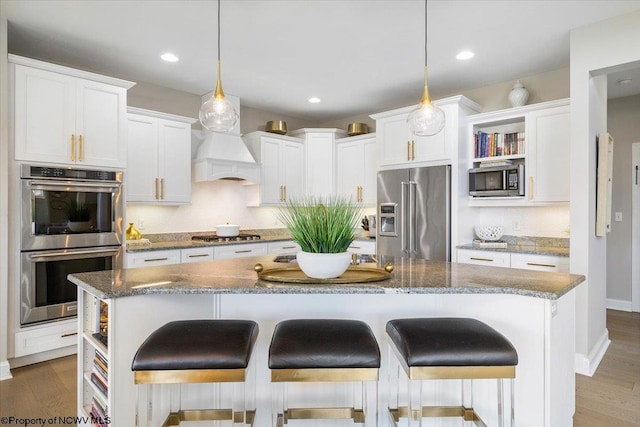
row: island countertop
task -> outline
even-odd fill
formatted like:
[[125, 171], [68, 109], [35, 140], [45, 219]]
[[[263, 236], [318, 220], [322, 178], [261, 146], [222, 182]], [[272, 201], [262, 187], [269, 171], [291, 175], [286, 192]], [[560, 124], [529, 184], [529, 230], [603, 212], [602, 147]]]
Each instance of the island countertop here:
[[[274, 256], [254, 257], [162, 266], [78, 273], [67, 276], [72, 283], [100, 298], [107, 299], [150, 294], [372, 294], [380, 293], [407, 294], [512, 294], [553, 300], [557, 299], [584, 281], [585, 277], [581, 275], [481, 266], [416, 259], [390, 258], [380, 261], [378, 267], [392, 261], [395, 266], [390, 279], [373, 283], [323, 284], [275, 283], [258, 279], [253, 267], [259, 262], [266, 268], [287, 266], [287, 264], [273, 263]], [[360, 264], [360, 268], [375, 267], [375, 264]]]

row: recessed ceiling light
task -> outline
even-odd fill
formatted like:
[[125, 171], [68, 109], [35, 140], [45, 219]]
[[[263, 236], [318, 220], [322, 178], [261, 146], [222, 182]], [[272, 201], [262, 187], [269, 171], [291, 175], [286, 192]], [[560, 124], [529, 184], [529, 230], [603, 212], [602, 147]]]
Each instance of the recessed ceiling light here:
[[313, 103], [317, 103], [321, 102], [321, 99], [317, 97], [314, 96], [310, 98], [309, 97], [308, 102]]
[[167, 62], [178, 62], [179, 60], [179, 58], [175, 55], [171, 53], [165, 53], [161, 55], [161, 59], [162, 59]]
[[618, 82], [620, 85], [624, 85], [628, 84], [632, 82], [632, 79], [628, 78], [627, 79], [623, 79], [618, 81]]
[[470, 51], [465, 50], [460, 52], [456, 55], [456, 59], [461, 60], [466, 60], [470, 59], [474, 57], [474, 53]]

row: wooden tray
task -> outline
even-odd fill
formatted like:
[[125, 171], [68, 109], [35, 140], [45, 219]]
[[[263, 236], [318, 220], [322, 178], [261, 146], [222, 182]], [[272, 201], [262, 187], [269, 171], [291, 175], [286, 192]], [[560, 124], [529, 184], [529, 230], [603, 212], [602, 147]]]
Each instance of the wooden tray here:
[[325, 279], [317, 279], [306, 276], [299, 267], [279, 267], [262, 269], [257, 264], [256, 269], [259, 279], [272, 282], [299, 284], [339, 284], [362, 283], [375, 282], [390, 279], [390, 273], [384, 269], [380, 268], [349, 267], [346, 272], [337, 278]]

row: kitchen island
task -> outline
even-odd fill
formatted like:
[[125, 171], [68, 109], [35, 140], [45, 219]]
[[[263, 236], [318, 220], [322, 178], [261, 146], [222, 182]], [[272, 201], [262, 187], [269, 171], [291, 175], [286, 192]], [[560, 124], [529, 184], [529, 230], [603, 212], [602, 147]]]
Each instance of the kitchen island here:
[[[420, 260], [397, 259], [381, 260], [380, 266], [391, 260], [396, 265], [390, 279], [380, 282], [344, 285], [275, 283], [258, 280], [253, 266], [260, 262], [265, 268], [278, 266], [270, 256], [134, 269], [73, 274], [68, 278], [79, 287], [78, 403], [80, 415], [90, 412], [93, 398], [107, 406], [112, 425], [134, 425], [134, 387], [131, 362], [137, 348], [151, 332], [169, 321], [202, 318], [252, 319], [259, 323], [260, 333], [254, 354], [256, 370], [256, 427], [270, 426], [271, 396], [267, 363], [268, 347], [276, 322], [292, 318], [347, 318], [363, 320], [371, 326], [378, 340], [383, 358], [379, 386], [379, 426], [387, 426], [386, 405], [388, 351], [385, 330], [385, 323], [392, 318], [439, 316], [471, 317], [483, 321], [502, 333], [514, 344], [519, 356], [515, 385], [515, 413], [517, 426], [571, 426], [575, 403], [574, 367], [575, 303], [575, 287], [585, 280], [583, 276]], [[495, 425], [496, 381], [481, 380], [474, 382], [474, 406], [488, 425]], [[91, 380], [96, 356], [107, 361], [106, 393], [98, 389]], [[434, 404], [459, 396], [459, 380], [426, 388], [438, 391]], [[318, 393], [330, 402], [337, 397], [348, 395], [350, 389], [341, 385], [322, 385]], [[100, 339], [99, 313], [101, 304], [108, 314], [108, 332]], [[290, 393], [290, 405], [307, 403], [306, 391]], [[163, 408], [153, 407], [154, 419], [159, 422]], [[183, 400], [196, 401], [198, 395], [183, 393]]]

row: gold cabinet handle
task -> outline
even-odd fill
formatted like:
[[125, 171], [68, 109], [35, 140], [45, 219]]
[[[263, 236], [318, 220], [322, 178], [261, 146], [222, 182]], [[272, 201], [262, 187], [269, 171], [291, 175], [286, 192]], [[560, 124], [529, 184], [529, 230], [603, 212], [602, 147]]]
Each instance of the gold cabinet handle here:
[[283, 186], [284, 190], [284, 196], [283, 201], [286, 202], [287, 198], [287, 186], [285, 185]]
[[539, 263], [527, 262], [527, 265], [531, 266], [548, 267], [552, 268], [556, 268], [556, 265], [550, 264]]
[[283, 200], [283, 187], [281, 184], [280, 189], [280, 196], [279, 201], [282, 202]]
[[61, 335], [61, 338], [65, 338], [67, 337], [79, 335], [78, 334], [77, 332], [73, 332], [71, 333], [66, 333]]
[[193, 255], [188, 255], [189, 258], [206, 257], [210, 255], [207, 254], [191, 254]]
[[409, 141], [407, 141], [407, 160], [411, 160], [411, 142]]
[[144, 262], [153, 262], [164, 261], [168, 260], [167, 256], [162, 258], [154, 258], [144, 259]]
[[158, 200], [159, 198], [159, 179], [157, 178], [155, 178], [155, 199]]
[[78, 161], [83, 161], [83, 136], [81, 135], [79, 135], [78, 150], [79, 150]]
[[491, 262], [495, 261], [493, 259], [483, 258], [474, 257], [470, 257], [471, 260], [480, 261]]
[[531, 200], [532, 200], [533, 196], [533, 178], [531, 175], [529, 178], [529, 194], [528, 199]]
[[237, 250], [233, 252], [237, 254], [242, 253], [249, 253], [253, 251], [251, 250]]
[[161, 178], [160, 181], [160, 199], [163, 200], [164, 200], [164, 178]]
[[416, 141], [412, 140], [412, 151], [411, 160], [415, 160], [415, 142]]
[[76, 157], [75, 156], [75, 136], [73, 133], [71, 136], [71, 161], [75, 161]]

